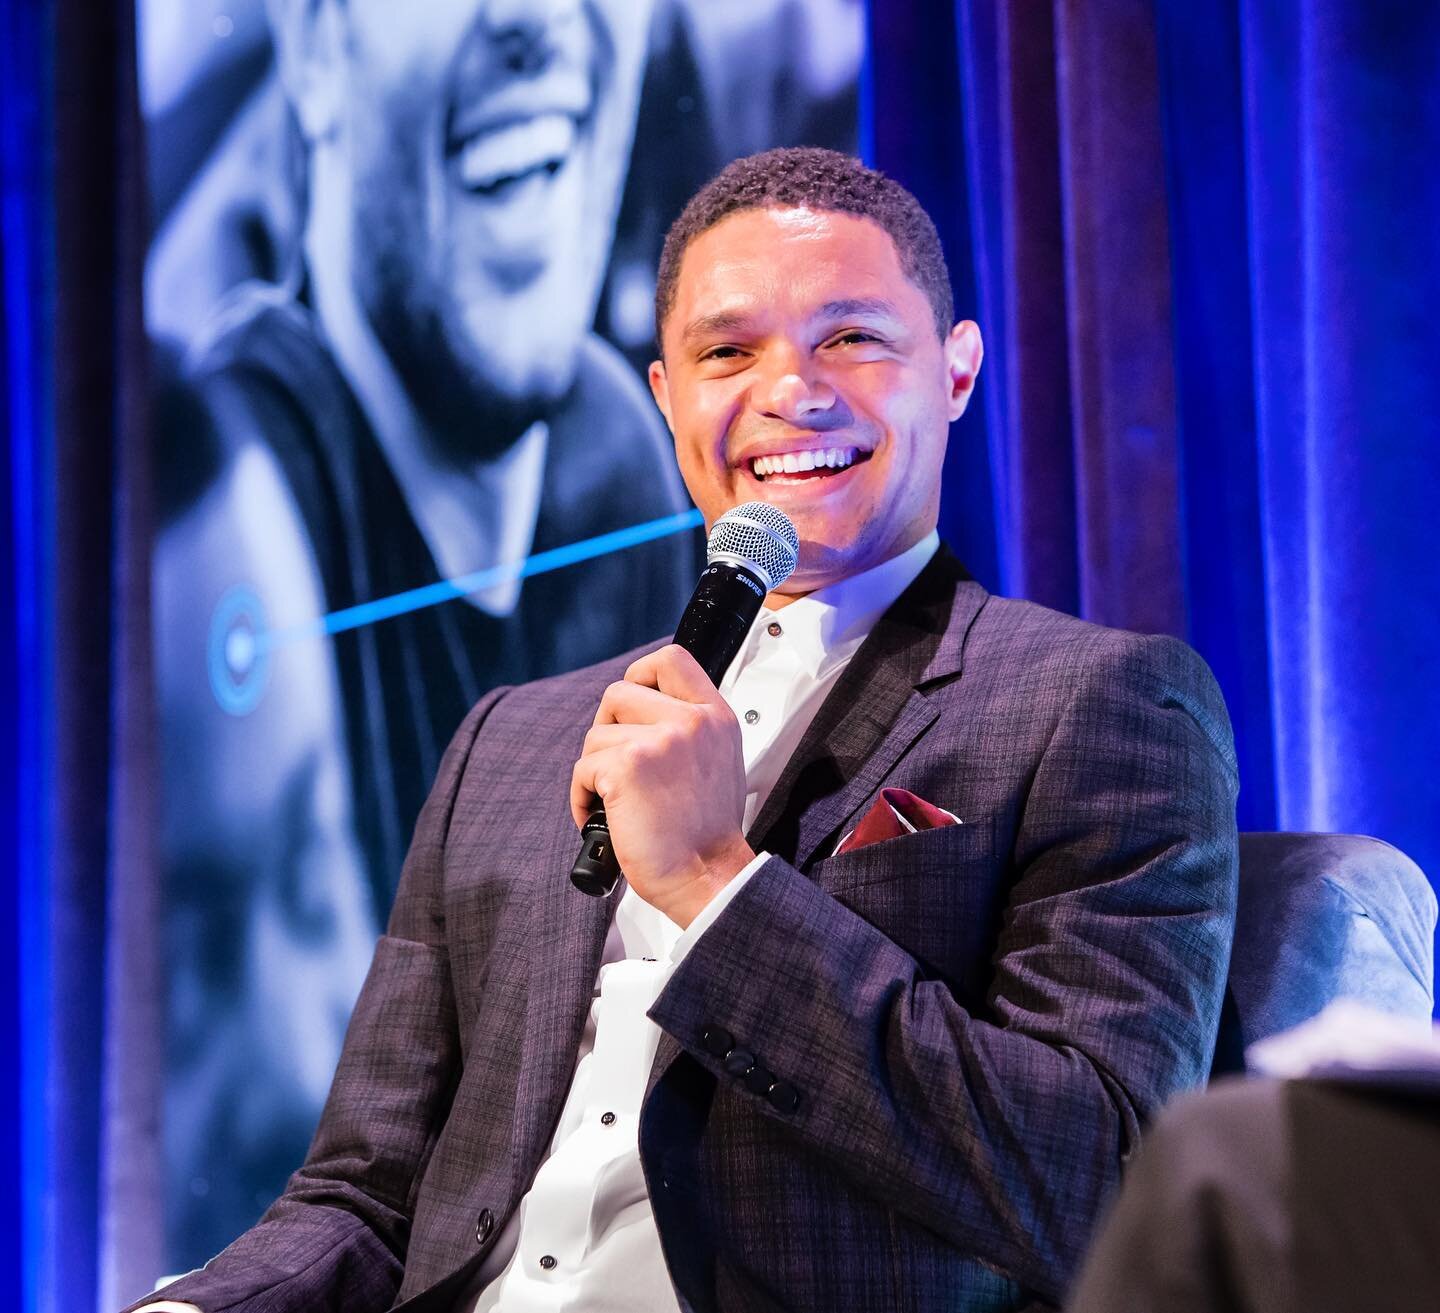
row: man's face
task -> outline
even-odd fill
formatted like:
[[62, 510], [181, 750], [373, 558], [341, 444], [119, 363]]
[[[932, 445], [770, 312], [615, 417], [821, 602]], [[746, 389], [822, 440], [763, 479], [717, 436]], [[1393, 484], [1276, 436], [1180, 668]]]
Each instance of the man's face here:
[[419, 5], [390, 0], [348, 0], [338, 21], [344, 77], [338, 114], [350, 164], [354, 221], [352, 277], [364, 309], [419, 407], [449, 407], [440, 424], [480, 415], [523, 422], [562, 394], [572, 380], [577, 349], [593, 318], [632, 140], [650, 0], [427, 0]]
[[784, 593], [804, 593], [867, 569], [916, 543], [936, 525], [948, 424], [964, 412], [980, 362], [979, 329], [966, 321], [940, 340], [929, 301], [903, 272], [890, 235], [867, 219], [826, 211], [767, 209], [732, 214], [691, 242], [681, 262], [674, 303], [663, 325], [664, 360], [651, 365], [652, 390], [671, 427], [685, 484], [708, 524], [739, 502], [755, 499], [774, 504], [794, 521], [801, 543], [800, 562]]

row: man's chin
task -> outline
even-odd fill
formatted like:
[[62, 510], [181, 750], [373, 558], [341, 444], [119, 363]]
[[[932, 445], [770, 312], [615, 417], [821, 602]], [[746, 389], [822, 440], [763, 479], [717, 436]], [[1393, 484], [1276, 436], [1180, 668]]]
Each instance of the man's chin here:
[[578, 344], [564, 343], [554, 345], [537, 343], [528, 356], [489, 355], [472, 352], [468, 361], [469, 389], [477, 405], [496, 417], [508, 414], [534, 419], [554, 410], [569, 394], [574, 384], [578, 366]]
[[795, 569], [781, 591], [787, 594], [803, 595], [838, 582], [865, 569], [864, 564], [857, 561], [858, 551], [854, 544], [840, 545], [807, 539], [802, 530], [799, 555]]
[[454, 287], [449, 289], [445, 333], [451, 348], [475, 377], [501, 396], [559, 399], [568, 391], [575, 374], [578, 357], [592, 323], [600, 273], [589, 262], [567, 257], [557, 250], [543, 269], [523, 287], [508, 288], [475, 268], [457, 267]]
[[546, 348], [536, 343], [525, 357], [515, 350], [486, 352], [468, 340], [459, 352], [438, 347], [415, 361], [406, 372], [407, 388], [434, 444], [459, 462], [497, 457], [513, 446], [536, 421], [546, 419], [564, 401], [574, 384], [579, 353], [577, 344]]

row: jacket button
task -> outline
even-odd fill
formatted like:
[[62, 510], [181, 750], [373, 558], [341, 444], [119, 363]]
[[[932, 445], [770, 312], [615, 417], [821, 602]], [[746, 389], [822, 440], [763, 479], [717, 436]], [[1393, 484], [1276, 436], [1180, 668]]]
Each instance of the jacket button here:
[[702, 1044], [706, 1051], [716, 1057], [723, 1058], [728, 1055], [735, 1045], [735, 1041], [733, 1035], [723, 1027], [712, 1025], [706, 1027], [702, 1033]]
[[763, 1066], [757, 1063], [743, 1078], [745, 1086], [753, 1093], [763, 1097], [767, 1095], [770, 1088], [776, 1079], [775, 1075]]
[[771, 1085], [766, 1095], [769, 1102], [776, 1110], [786, 1114], [793, 1114], [799, 1106], [801, 1096], [799, 1090], [789, 1083], [782, 1080]]
[[478, 1244], [484, 1245], [488, 1240], [493, 1230], [494, 1222], [492, 1211], [487, 1208], [481, 1210], [478, 1216], [476, 1232], [476, 1240]]
[[744, 1078], [755, 1066], [755, 1056], [744, 1048], [736, 1047], [729, 1052], [723, 1059], [723, 1067], [728, 1074], [737, 1078]]

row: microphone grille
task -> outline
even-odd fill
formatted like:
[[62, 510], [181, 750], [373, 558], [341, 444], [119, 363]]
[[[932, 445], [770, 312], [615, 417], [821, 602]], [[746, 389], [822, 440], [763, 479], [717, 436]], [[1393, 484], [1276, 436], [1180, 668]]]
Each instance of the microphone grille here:
[[768, 591], [778, 587], [794, 570], [798, 557], [798, 535], [790, 519], [782, 512], [767, 503], [751, 500], [728, 511], [715, 522], [708, 541], [707, 558], [713, 564], [717, 559], [734, 561], [749, 568], [766, 582]]

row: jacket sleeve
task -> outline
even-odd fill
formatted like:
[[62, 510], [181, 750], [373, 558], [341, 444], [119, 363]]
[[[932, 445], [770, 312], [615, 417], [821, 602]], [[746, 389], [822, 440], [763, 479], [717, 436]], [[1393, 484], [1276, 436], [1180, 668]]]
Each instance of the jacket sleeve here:
[[[442, 874], [443, 851], [455, 800], [478, 730], [505, 689], [497, 689], [475, 705], [453, 738], [419, 818], [385, 934], [380, 940], [349, 1024], [337, 1070], [307, 1159], [258, 1223], [199, 1270], [163, 1288], [163, 1299], [194, 1304], [207, 1313], [264, 1313], [334, 1309], [352, 1313], [389, 1309], [401, 1282], [415, 1199], [429, 1157], [447, 1116], [460, 1073], [460, 1049], [445, 932]], [[154, 1298], [148, 1294], [129, 1307], [136, 1310]]]
[[758, 1114], [778, 1120], [868, 1195], [1057, 1303], [1143, 1120], [1180, 1087], [1204, 1080], [1214, 1043], [1233, 929], [1237, 873], [1234, 755], [1223, 700], [1202, 660], [1176, 640], [1126, 635], [1080, 669], [1032, 779], [1017, 829], [1010, 884], [983, 1015], [965, 1010], [946, 981], [927, 974], [911, 955], [780, 858], [769, 860], [698, 940], [649, 1014], [722, 1082], [737, 1084], [702, 1038], [718, 1026], [800, 1094], [792, 1112], [752, 1095]]

